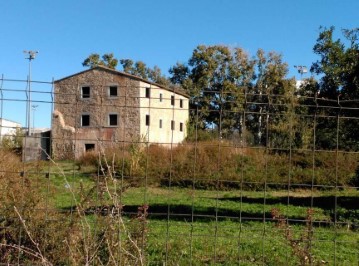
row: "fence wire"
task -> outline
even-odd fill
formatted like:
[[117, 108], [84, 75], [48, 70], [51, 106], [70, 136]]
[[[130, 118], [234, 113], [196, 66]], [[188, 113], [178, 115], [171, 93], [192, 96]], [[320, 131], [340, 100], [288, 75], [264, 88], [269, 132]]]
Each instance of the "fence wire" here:
[[[71, 93], [54, 90], [54, 82], [32, 82], [31, 103], [27, 94], [27, 81], [7, 79], [2, 76], [0, 84], [1, 123], [0, 176], [0, 265], [359, 265], [359, 212], [358, 208], [359, 190], [359, 138], [357, 133], [359, 113], [359, 100], [323, 99], [318, 94], [298, 95], [274, 95], [243, 90], [236, 93], [235, 97], [226, 97], [231, 93], [206, 91], [190, 103], [187, 122], [182, 129], [188, 137], [180, 143], [174, 141], [174, 131], [181, 131], [178, 124], [171, 129], [171, 141], [152, 143], [148, 141], [154, 132], [128, 140], [124, 138], [89, 138], [76, 132], [86, 130], [81, 125], [84, 113], [79, 106], [84, 104], [78, 88]], [[36, 127], [37, 121], [45, 121], [49, 126], [54, 124], [56, 107], [69, 112], [78, 119], [72, 125], [76, 133], [57, 135]], [[88, 113], [94, 110], [104, 113], [110, 107], [122, 112], [142, 108], [133, 105], [141, 96], [118, 95], [118, 103], [109, 101], [89, 102]], [[151, 118], [158, 112], [164, 114], [169, 110], [170, 120], [174, 121], [176, 111], [183, 111], [178, 101], [169, 107], [144, 106]], [[29, 129], [4, 122], [13, 112], [23, 113], [21, 122], [31, 127], [32, 136], [27, 136]], [[55, 158], [53, 142], [62, 144], [65, 157]], [[125, 135], [133, 121], [127, 116], [123, 125], [116, 122], [115, 127], [122, 127]], [[152, 96], [149, 101], [157, 102], [163, 100], [169, 103], [172, 99]], [[143, 89], [129, 83], [118, 90]], [[80, 153], [76, 146], [84, 141], [89, 142]], [[32, 112], [30, 122], [26, 112]], [[156, 122], [142, 120], [150, 125]], [[26, 109], [32, 105], [37, 107], [30, 110]], [[213, 93], [218, 96], [208, 100]], [[105, 126], [96, 126], [97, 131]]]

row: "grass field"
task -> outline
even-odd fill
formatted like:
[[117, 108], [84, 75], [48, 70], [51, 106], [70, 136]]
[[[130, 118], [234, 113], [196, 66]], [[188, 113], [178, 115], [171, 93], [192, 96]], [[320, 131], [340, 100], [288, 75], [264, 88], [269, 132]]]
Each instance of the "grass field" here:
[[[116, 186], [127, 188], [118, 194], [123, 205], [123, 213], [127, 220], [135, 215], [139, 206], [148, 205], [147, 225], [145, 247], [148, 265], [161, 265], [165, 262], [170, 265], [300, 265], [301, 261], [310, 262], [304, 257], [310, 254], [313, 265], [358, 265], [359, 235], [358, 230], [359, 212], [357, 208], [359, 193], [356, 189], [326, 190], [306, 190], [302, 189], [282, 190], [263, 189], [255, 191], [227, 190], [202, 190], [195, 187], [188, 188], [149, 186], [144, 186], [145, 180], [136, 187], [126, 186], [127, 181], [118, 180]], [[71, 192], [76, 192], [77, 201], [89, 191], [88, 210], [112, 204], [108, 198], [99, 196], [96, 178], [96, 169], [84, 168], [80, 171], [71, 163], [59, 163], [59, 168], [51, 165], [51, 174], [41, 189], [45, 197], [49, 197], [58, 209], [66, 212], [75, 208], [75, 200]], [[275, 208], [282, 216], [286, 224], [280, 225], [279, 220], [274, 220], [272, 212]], [[95, 226], [98, 218], [89, 211], [88, 217]], [[308, 215], [309, 208], [313, 212], [309, 222]], [[109, 189], [114, 189], [113, 184]]]

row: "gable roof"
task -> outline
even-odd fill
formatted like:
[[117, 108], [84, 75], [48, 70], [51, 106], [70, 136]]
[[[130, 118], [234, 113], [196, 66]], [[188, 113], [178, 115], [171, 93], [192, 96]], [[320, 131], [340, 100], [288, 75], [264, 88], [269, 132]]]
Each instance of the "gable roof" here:
[[163, 85], [149, 81], [140, 77], [124, 72], [109, 68], [104, 66], [98, 65], [97, 66], [65, 77], [54, 81], [55, 84], [59, 82], [73, 77], [88, 72], [95, 70], [101, 70], [109, 72], [115, 75], [118, 75], [130, 78], [131, 79], [147, 83], [148, 84], [153, 85], [166, 90], [183, 96], [189, 99], [189, 95], [185, 93], [185, 91], [179, 88], [169, 88]]

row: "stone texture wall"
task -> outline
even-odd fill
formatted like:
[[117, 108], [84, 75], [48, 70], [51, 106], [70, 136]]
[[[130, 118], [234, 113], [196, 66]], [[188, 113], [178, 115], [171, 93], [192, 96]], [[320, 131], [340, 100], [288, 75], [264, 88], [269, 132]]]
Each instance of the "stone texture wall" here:
[[[52, 154], [55, 159], [72, 159], [80, 157], [85, 152], [85, 144], [94, 144], [97, 150], [99, 145], [108, 146], [118, 143], [135, 141], [140, 134], [139, 99], [139, 81], [117, 74], [105, 69], [95, 68], [69, 77], [55, 82], [55, 96], [54, 113], [52, 125]], [[118, 126], [109, 126], [109, 113], [118, 114]], [[90, 126], [86, 127], [81, 127], [81, 117], [84, 113], [90, 115]], [[90, 98], [82, 98], [81, 89], [84, 86], [90, 86]], [[109, 86], [118, 86], [118, 97], [109, 97]]]

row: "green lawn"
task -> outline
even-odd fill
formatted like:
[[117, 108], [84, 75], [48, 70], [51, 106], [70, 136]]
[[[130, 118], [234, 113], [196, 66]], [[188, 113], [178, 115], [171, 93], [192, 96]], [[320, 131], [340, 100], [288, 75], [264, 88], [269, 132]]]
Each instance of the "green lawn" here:
[[[136, 214], [138, 206], [149, 205], [146, 252], [149, 265], [163, 265], [164, 260], [169, 265], [201, 265], [205, 264], [216, 265], [298, 265], [300, 256], [294, 254], [307, 245], [313, 256], [313, 265], [358, 265], [359, 236], [358, 229], [359, 213], [357, 206], [359, 191], [351, 189], [337, 191], [301, 190], [287, 191], [283, 190], [253, 191], [228, 190], [222, 191], [187, 188], [150, 186], [128, 187], [127, 181], [118, 180], [116, 184], [117, 188], [123, 185], [127, 187], [124, 191], [118, 193], [118, 198], [124, 206], [123, 211], [127, 220]], [[86, 207], [111, 205], [111, 200], [99, 192], [100, 188], [96, 175], [96, 169], [91, 168], [79, 170], [70, 163], [60, 163], [60, 168], [51, 167], [51, 173], [42, 191], [44, 195], [51, 198], [54, 205], [61, 210], [68, 210], [76, 206], [76, 201], [87, 200]], [[297, 242], [297, 248], [290, 247], [290, 242], [285, 237], [285, 229], [279, 228], [272, 218], [271, 211], [275, 208], [288, 220], [287, 229], [292, 235], [292, 244]], [[307, 234], [306, 218], [308, 209], [313, 209], [313, 234], [308, 241], [300, 238]], [[114, 184], [110, 183], [109, 189], [114, 192]], [[97, 218], [91, 218], [95, 223]]]

